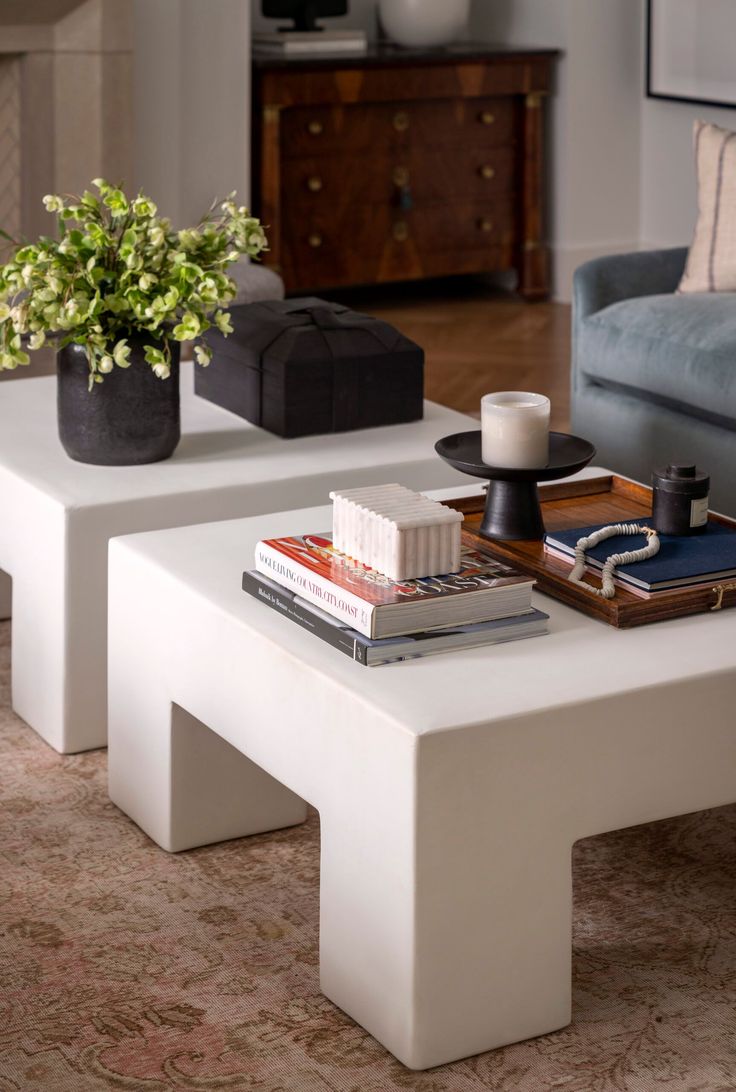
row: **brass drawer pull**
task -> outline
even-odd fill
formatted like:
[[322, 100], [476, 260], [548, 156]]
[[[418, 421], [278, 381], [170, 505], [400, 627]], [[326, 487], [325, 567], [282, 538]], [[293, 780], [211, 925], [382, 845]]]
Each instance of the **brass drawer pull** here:
[[407, 240], [409, 236], [409, 229], [408, 224], [404, 221], [396, 221], [393, 226], [392, 232], [394, 240], [398, 242], [403, 242]]
[[398, 111], [394, 116], [392, 121], [393, 127], [397, 132], [403, 132], [408, 129], [410, 122], [408, 113], [404, 111]]
[[491, 166], [487, 164], [483, 164], [479, 169], [479, 173], [483, 179], [490, 180], [494, 178], [495, 174], [495, 169]]
[[494, 226], [493, 221], [488, 218], [481, 218], [478, 222], [477, 226], [479, 230], [485, 233], [489, 233], [493, 230]]
[[495, 116], [492, 112], [487, 110], [483, 110], [479, 115], [478, 119], [481, 124], [486, 125], [490, 125], [494, 124], [495, 120]]
[[392, 175], [392, 179], [395, 186], [400, 188], [407, 187], [409, 180], [409, 169], [403, 166], [398, 166], [393, 169]]
[[306, 185], [309, 191], [313, 193], [316, 193], [321, 191], [323, 187], [322, 179], [318, 176], [312, 176], [307, 179]]
[[322, 134], [323, 130], [323, 124], [318, 120], [313, 120], [308, 123], [307, 128], [309, 133], [316, 136]]
[[323, 242], [323, 237], [318, 233], [316, 232], [309, 235], [308, 240], [309, 246], [316, 249], [322, 246]]

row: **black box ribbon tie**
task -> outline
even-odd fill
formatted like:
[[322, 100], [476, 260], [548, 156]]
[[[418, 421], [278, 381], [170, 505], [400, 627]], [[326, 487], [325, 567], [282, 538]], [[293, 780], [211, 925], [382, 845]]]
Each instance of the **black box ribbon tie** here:
[[[360, 316], [364, 321], [356, 321], [356, 314], [341, 305], [326, 306], [321, 300], [306, 304], [303, 300], [294, 303], [293, 308], [282, 303], [280, 312], [284, 327], [257, 347], [262, 358], [265, 351], [276, 349], [279, 341], [295, 328], [313, 328], [319, 331], [333, 366], [331, 374], [331, 389], [332, 431], [344, 429], [345, 416], [354, 405], [359, 381], [358, 368], [366, 359], [354, 353], [349, 344], [349, 336], [358, 331], [367, 333], [378, 343], [376, 355], [381, 355], [394, 349], [401, 335], [391, 327], [384, 326], [367, 316]], [[263, 420], [264, 408], [263, 404], [264, 384], [261, 370], [259, 390], [259, 420]], [[355, 365], [350, 374], [341, 366], [338, 375], [336, 365]]]

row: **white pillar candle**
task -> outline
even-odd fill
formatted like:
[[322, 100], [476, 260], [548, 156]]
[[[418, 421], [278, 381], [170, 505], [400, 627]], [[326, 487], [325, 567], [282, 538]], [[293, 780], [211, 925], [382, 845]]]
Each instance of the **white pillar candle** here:
[[487, 394], [481, 400], [482, 458], [484, 463], [497, 467], [520, 468], [541, 468], [546, 466], [549, 460], [549, 438], [550, 400], [542, 395], [528, 392], [510, 391]]

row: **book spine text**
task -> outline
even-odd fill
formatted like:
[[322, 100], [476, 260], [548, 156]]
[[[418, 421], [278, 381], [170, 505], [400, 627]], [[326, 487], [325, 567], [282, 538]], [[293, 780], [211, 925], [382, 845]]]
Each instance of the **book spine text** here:
[[361, 664], [366, 666], [366, 646], [359, 639], [351, 637], [343, 630], [317, 617], [294, 600], [291, 593], [287, 592], [280, 594], [266, 584], [260, 581], [256, 575], [247, 571], [243, 573], [242, 584], [243, 590], [278, 613], [285, 616], [323, 641]]
[[373, 606], [346, 589], [338, 587], [321, 575], [304, 568], [263, 541], [258, 543], [255, 553], [255, 565], [256, 569], [302, 598], [314, 604], [367, 637], [373, 637]]

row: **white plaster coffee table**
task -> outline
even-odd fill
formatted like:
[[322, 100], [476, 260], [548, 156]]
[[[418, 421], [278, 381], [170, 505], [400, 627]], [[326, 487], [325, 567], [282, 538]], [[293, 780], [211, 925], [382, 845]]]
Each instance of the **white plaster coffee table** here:
[[0, 570], [0, 618], [10, 615], [9, 574], [13, 575], [12, 696], [14, 709], [57, 751], [72, 752], [106, 745], [106, 658], [105, 653], [107, 540], [114, 535], [260, 513], [327, 501], [330, 487], [399, 480], [416, 489], [465, 480], [435, 456], [433, 443], [444, 434], [478, 426], [469, 417], [427, 402], [422, 422], [370, 430], [284, 441], [193, 395], [191, 364], [182, 368], [183, 437], [172, 460], [148, 466], [112, 468], [76, 464], [65, 455], [57, 438], [54, 378], [25, 379], [0, 384]]
[[110, 791], [112, 799], [164, 848], [175, 850], [297, 823], [308, 800], [321, 815], [320, 969], [322, 990], [410, 1067], [424, 1068], [563, 1027], [571, 1018], [571, 846], [580, 837], [736, 801], [736, 611], [723, 611], [620, 632], [540, 595], [537, 603], [551, 615], [551, 634], [543, 638], [370, 669], [357, 665], [240, 591], [241, 571], [250, 565], [257, 538], [326, 528], [330, 510], [316, 509], [118, 539], [110, 550]]

